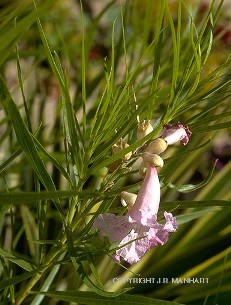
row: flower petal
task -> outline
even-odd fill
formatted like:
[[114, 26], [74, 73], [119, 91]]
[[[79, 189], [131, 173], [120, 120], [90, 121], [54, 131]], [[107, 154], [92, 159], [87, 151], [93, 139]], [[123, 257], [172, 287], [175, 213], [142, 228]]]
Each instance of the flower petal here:
[[148, 233], [149, 233], [148, 237], [150, 241], [152, 247], [160, 244], [161, 245], [165, 244], [167, 242], [169, 235], [170, 232], [174, 232], [177, 230], [178, 226], [178, 224], [175, 217], [170, 213], [166, 212], [164, 212], [164, 217], [165, 215], [166, 222], [164, 225], [157, 223], [157, 222], [152, 225]]
[[93, 228], [98, 228], [100, 232], [101, 235], [107, 235], [111, 241], [121, 241], [131, 230], [133, 225], [129, 221], [128, 216], [117, 216], [111, 213], [107, 213], [109, 214], [101, 214], [95, 219], [93, 224]]
[[160, 184], [156, 168], [153, 166], [148, 166], [147, 169], [145, 178], [141, 187], [138, 193], [137, 198], [129, 213], [130, 217], [142, 224], [145, 225], [151, 221], [156, 221], [156, 215], [158, 211], [160, 199]]
[[167, 241], [169, 236], [169, 233], [166, 229], [165, 231], [162, 225], [161, 226], [159, 229], [151, 228], [150, 228], [149, 232], [149, 236], [148, 236], [151, 248], [152, 247], [160, 245], [164, 245]]
[[177, 122], [175, 125], [171, 125], [167, 124], [164, 126], [162, 137], [167, 143], [169, 145], [171, 145], [179, 141], [180, 141], [180, 143], [184, 145], [188, 144], [189, 140], [190, 135], [191, 137], [191, 132], [188, 127], [181, 124], [182, 123]]
[[[128, 262], [128, 263], [132, 265], [139, 261], [142, 256], [150, 249], [150, 245], [149, 240], [147, 236], [147, 231], [135, 232], [135, 230], [133, 230], [120, 242], [120, 246], [126, 245], [122, 247], [116, 251], [115, 259], [120, 262], [121, 258]], [[141, 238], [139, 239], [136, 238]]]
[[168, 231], [169, 232], [175, 232], [177, 230], [178, 226], [178, 224], [176, 219], [172, 214], [165, 211], [164, 214], [166, 221], [165, 226], [164, 224], [164, 229]]

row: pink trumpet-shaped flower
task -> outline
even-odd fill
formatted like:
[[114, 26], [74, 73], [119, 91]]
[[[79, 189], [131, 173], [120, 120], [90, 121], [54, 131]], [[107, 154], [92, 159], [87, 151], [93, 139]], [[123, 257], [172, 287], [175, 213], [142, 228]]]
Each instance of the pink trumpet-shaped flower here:
[[[170, 213], [165, 212], [164, 215], [166, 221], [164, 225], [157, 222], [157, 213], [159, 208], [160, 196], [160, 185], [156, 167], [152, 164], [148, 163], [145, 179], [139, 191], [134, 204], [130, 209], [127, 215], [121, 216], [117, 216], [113, 214], [100, 214], [94, 221], [93, 227], [99, 229], [101, 235], [107, 235], [111, 241], [118, 242], [120, 248], [116, 251], [115, 258], [118, 262], [122, 258], [130, 264], [138, 262], [143, 255], [154, 246], [162, 245], [166, 243], [170, 232], [175, 232], [178, 226], [175, 217]], [[143, 156], [145, 162], [145, 155], [144, 157]]]
[[177, 122], [176, 124], [172, 125], [168, 124], [164, 125], [162, 137], [167, 143], [169, 145], [171, 145], [179, 141], [180, 141], [180, 143], [184, 145], [188, 144], [189, 140], [190, 135], [191, 137], [191, 132], [188, 127], [181, 124], [182, 123]]

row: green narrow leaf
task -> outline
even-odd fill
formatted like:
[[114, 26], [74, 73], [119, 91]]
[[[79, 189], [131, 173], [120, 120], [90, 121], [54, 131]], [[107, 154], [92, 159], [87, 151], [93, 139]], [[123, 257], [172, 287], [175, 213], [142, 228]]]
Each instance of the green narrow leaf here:
[[190, 213], [190, 212], [185, 213], [187, 214], [179, 215], [177, 217], [177, 221], [179, 225], [181, 225], [183, 224], [199, 218], [206, 215], [211, 212], [216, 212], [220, 210], [216, 207], [211, 207], [209, 208], [205, 208], [199, 211], [195, 211]]
[[[130, 288], [126, 288], [116, 292], [109, 292], [105, 290], [104, 289], [103, 285], [98, 275], [94, 276], [97, 283], [94, 282], [85, 270], [85, 268], [86, 262], [79, 261], [77, 258], [78, 258], [78, 253], [77, 253], [73, 243], [72, 233], [71, 230], [66, 229], [67, 234], [67, 238], [68, 248], [71, 258], [72, 263], [75, 269], [78, 273], [85, 285], [98, 295], [100, 295], [104, 297], [112, 297], [117, 296], [129, 290], [130, 290]], [[97, 270], [93, 268], [93, 264], [92, 266], [90, 262], [91, 267], [94, 269], [93, 273], [97, 272]], [[86, 265], [89, 266], [89, 263]]]
[[[77, 166], [74, 168], [76, 177], [78, 176], [82, 176], [83, 168], [83, 157], [86, 144], [78, 121], [75, 113], [69, 93], [69, 90], [67, 77], [63, 72], [61, 63], [58, 56], [56, 52], [54, 52], [54, 56], [55, 66], [57, 62], [57, 68], [62, 76], [64, 86], [63, 88], [61, 84], [62, 98], [62, 105], [64, 125], [65, 131], [65, 135], [67, 140], [69, 152], [67, 154], [71, 153], [71, 157], [73, 162], [73, 164]], [[49, 48], [46, 47], [46, 51], [49, 52]], [[43, 31], [41, 35], [46, 35]], [[49, 57], [53, 58], [51, 53]], [[79, 140], [82, 144], [80, 146]], [[82, 146], [82, 148], [79, 147]]]
[[[163, 3], [160, 7], [160, 11], [158, 21], [158, 23], [156, 27], [156, 32], [158, 36], [155, 42], [154, 47], [154, 53], [153, 68], [153, 72], [152, 79], [151, 88], [150, 92], [152, 93], [157, 91], [159, 78], [160, 72], [160, 66], [161, 54], [160, 50], [162, 49], [164, 27], [165, 9], [166, 1], [163, 1]], [[154, 95], [153, 104], [155, 104], [156, 94]]]
[[[17, 44], [16, 47], [16, 52], [17, 68], [19, 84], [20, 87], [23, 100], [24, 109], [25, 109], [27, 123], [29, 131], [32, 132], [32, 127], [30, 117], [29, 111], [26, 100], [22, 78], [22, 74], [20, 62], [20, 58]], [[16, 20], [15, 22], [15, 26], [17, 26]]]
[[11, 162], [21, 154], [23, 150], [21, 148], [16, 151], [8, 158], [2, 163], [1, 162], [0, 169], [0, 174], [5, 170], [7, 166], [11, 164]]
[[82, 92], [82, 100], [83, 118], [83, 134], [85, 134], [86, 130], [86, 88], [86, 59], [85, 40], [85, 32], [84, 19], [83, 10], [82, 1], [80, 0], [81, 22], [81, 45], [81, 74]]
[[23, 257], [18, 257], [15, 253], [15, 255], [4, 250], [0, 248], [0, 256], [1, 256], [6, 259], [14, 263], [22, 268], [27, 271], [31, 271], [36, 267], [33, 264], [29, 263], [26, 261], [21, 258]]
[[125, 70], [125, 79], [127, 82], [128, 76], [128, 60], [126, 46], [126, 41], [125, 30], [124, 17], [122, 5], [121, 4], [120, 9], [121, 23], [122, 33], [123, 49], [124, 56]]
[[62, 165], [57, 161], [55, 157], [51, 156], [53, 155], [51, 154], [45, 150], [39, 141], [35, 138], [34, 139], [35, 143], [39, 151], [41, 151], [53, 164], [67, 180], [68, 181], [71, 183], [71, 179], [69, 175]]
[[7, 214], [12, 205], [7, 203], [0, 209], [0, 222], [5, 216], [5, 214]]
[[[82, 176], [83, 166], [82, 157], [80, 153], [80, 147], [78, 139], [80, 139], [82, 143], [82, 147], [84, 148], [86, 144], [83, 139], [80, 127], [75, 115], [72, 105], [69, 93], [67, 82], [65, 75], [62, 70], [61, 64], [59, 60], [58, 56], [55, 51], [53, 56], [48, 42], [38, 15], [37, 16], [37, 22], [40, 34], [46, 53], [49, 63], [61, 89], [63, 100], [62, 107], [63, 105], [64, 123], [65, 129], [71, 155], [74, 165], [76, 165], [78, 169], [78, 175]], [[37, 12], [37, 6], [34, 0], [34, 5]]]
[[52, 180], [47, 172], [42, 160], [39, 155], [32, 135], [27, 128], [20, 114], [20, 113], [9, 92], [2, 77], [0, 75], [0, 87], [1, 91], [0, 95], [0, 99], [7, 113], [11, 119], [17, 138], [32, 167], [36, 173], [42, 183], [47, 190], [55, 190], [55, 186]]
[[[55, 277], [60, 269], [61, 264], [58, 264], [54, 266], [51, 271], [47, 277], [44, 281], [42, 286], [41, 286], [40, 290], [45, 291], [47, 291], [50, 287], [51, 283], [52, 284]], [[37, 295], [31, 303], [30, 305], [37, 305], [41, 304], [42, 301], [45, 296], [40, 294], [41, 295]], [[62, 260], [64, 257], [66, 253], [64, 253], [60, 255], [59, 260]]]
[[181, 208], [179, 209], [186, 208], [199, 208], [217, 206], [227, 207], [230, 208], [231, 206], [231, 201], [225, 200], [198, 200], [192, 201], [183, 200], [179, 201], [173, 201], [165, 202], [161, 203], [161, 207], [159, 208], [164, 209], [168, 208], [171, 209], [176, 209]]
[[[55, 191], [56, 189], [52, 179], [48, 173], [44, 164], [37, 150], [33, 135], [30, 133], [23, 120], [20, 113], [9, 92], [2, 77], [0, 75], [0, 100], [9, 116], [13, 125], [17, 138], [26, 156], [37, 176], [41, 182], [48, 191]], [[56, 205], [62, 219], [63, 219], [63, 214], [58, 197], [55, 201]]]
[[0, 290], [2, 290], [12, 285], [15, 285], [24, 281], [36, 274], [38, 273], [38, 269], [35, 269], [35, 270], [21, 274], [22, 275], [14, 276], [14, 277], [3, 280], [1, 280], [0, 285]]
[[43, 294], [49, 297], [64, 301], [69, 302], [81, 303], [89, 305], [100, 305], [104, 304], [109, 305], [182, 305], [182, 304], [175, 302], [160, 300], [150, 298], [137, 295], [130, 295], [124, 294], [120, 296], [114, 297], [106, 297], [100, 296], [93, 292], [69, 291], [52, 291], [48, 292], [35, 292], [33, 293]]
[[211, 179], [215, 169], [216, 165], [218, 161], [217, 159], [214, 165], [211, 169], [207, 177], [201, 182], [195, 185], [191, 184], [180, 185], [178, 186], [175, 185], [170, 182], [164, 183], [164, 186], [167, 186], [168, 188], [175, 189], [178, 191], [182, 193], [186, 193], [194, 191], [206, 185]]
[[0, 200], [1, 206], [4, 206], [10, 204], [19, 205], [23, 203], [23, 204], [27, 204], [34, 203], [39, 200], [56, 200], [64, 198], [69, 198], [74, 196], [78, 196], [81, 198], [89, 198], [101, 196], [103, 197], [104, 195], [100, 193], [88, 191], [83, 191], [79, 192], [76, 190], [71, 190], [69, 191], [52, 191], [30, 192], [0, 192]]
[[[38, 11], [37, 13], [33, 10], [31, 10], [31, 5], [30, 1], [26, 1], [18, 3], [19, 2], [4, 3], [10, 8], [9, 12], [2, 16], [1, 15], [1, 20], [2, 20], [0, 29], [1, 33], [0, 38], [0, 47], [1, 45], [0, 54], [0, 66], [4, 63], [11, 53], [11, 52], [15, 45], [15, 42], [22, 37], [28, 32], [28, 30], [31, 26], [36, 20], [37, 14], [43, 14], [43, 13], [47, 11], [53, 6], [54, 0], [46, 0], [38, 6]], [[14, 23], [16, 15], [17, 17], [17, 27], [10, 26]], [[4, 11], [5, 6], [3, 2], [3, 8], [1, 8], [1, 11]]]
[[179, 68], [180, 49], [181, 47], [180, 43], [181, 31], [181, 0], [179, 0], [178, 3], [178, 11], [177, 26], [177, 30], [175, 30], [175, 27], [173, 19], [172, 14], [168, 5], [167, 6], [168, 19], [169, 19], [172, 36], [173, 48], [173, 56], [174, 54], [173, 64], [172, 81], [170, 97], [170, 101], [173, 101], [176, 95], [176, 91], [178, 78]]
[[198, 127], [194, 128], [197, 129], [194, 131], [199, 132], [208, 132], [210, 131], [222, 129], [229, 128], [231, 127], [231, 121], [227, 121], [229, 122], [218, 123], [208, 126], [205, 125], [197, 128]]

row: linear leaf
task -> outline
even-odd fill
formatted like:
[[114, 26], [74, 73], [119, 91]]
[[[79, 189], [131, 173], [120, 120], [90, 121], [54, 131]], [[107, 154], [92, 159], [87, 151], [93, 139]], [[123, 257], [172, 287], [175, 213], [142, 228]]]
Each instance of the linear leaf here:
[[34, 293], [42, 294], [46, 295], [46, 296], [69, 302], [82, 303], [90, 305], [99, 305], [103, 304], [110, 305], [114, 304], [117, 305], [143, 305], [141, 304], [150, 305], [180, 305], [180, 303], [154, 299], [137, 295], [129, 295], [125, 294], [113, 298], [100, 296], [95, 293], [91, 292], [84, 292], [78, 291], [80, 292], [72, 291], [51, 291], [49, 292], [36, 292]]
[[183, 200], [181, 201], [175, 201], [163, 202], [161, 205], [161, 209], [168, 208], [195, 208], [206, 207], [219, 206], [231, 208], [231, 201], [225, 200], [204, 200], [198, 201], [200, 200], [192, 201]]
[[48, 190], [55, 190], [55, 186], [46, 169], [42, 160], [39, 155], [32, 135], [27, 128], [20, 114], [20, 113], [9, 92], [2, 77], [0, 77], [0, 84], [1, 92], [0, 99], [4, 107], [11, 119], [17, 138], [25, 153], [32, 167], [43, 184]]
[[38, 273], [38, 271], [37, 269], [35, 270], [21, 274], [22, 275], [14, 276], [14, 277], [3, 280], [1, 280], [0, 285], [0, 290], [2, 290], [10, 286], [10, 285], [14, 285], [24, 281], [31, 277], [37, 273]]
[[0, 256], [1, 256], [6, 259], [16, 264], [22, 268], [27, 271], [31, 271], [36, 267], [29, 263], [21, 258], [22, 257], [18, 257], [15, 253], [15, 255], [4, 250], [0, 248]]

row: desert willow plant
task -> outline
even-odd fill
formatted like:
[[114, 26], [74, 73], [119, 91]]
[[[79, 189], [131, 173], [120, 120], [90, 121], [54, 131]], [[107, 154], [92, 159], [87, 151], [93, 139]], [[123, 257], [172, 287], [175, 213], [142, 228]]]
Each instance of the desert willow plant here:
[[[222, 34], [215, 36], [223, 1], [212, 1], [203, 12], [198, 5], [190, 7], [181, 1], [177, 2], [176, 9], [170, 5], [170, 1], [147, 1], [141, 6], [140, 1], [127, 1], [120, 6], [112, 0], [97, 16], [83, 10], [81, 4], [75, 13], [79, 20], [77, 34], [70, 38], [70, 44], [65, 42], [65, 21], [62, 17], [63, 7], [54, 6], [53, 10], [59, 12], [58, 26], [53, 29], [51, 37], [46, 33], [50, 28], [50, 11], [46, 9], [55, 2], [46, 0], [42, 6], [34, 7], [26, 4], [21, 10], [13, 3], [10, 11], [7, 7], [0, 13], [6, 22], [0, 25], [4, 49], [0, 54], [0, 61], [3, 65], [0, 81], [1, 115], [1, 186], [0, 201], [1, 239], [0, 250], [1, 302], [15, 304], [44, 304], [52, 299], [85, 304], [117, 303], [162, 304], [181, 302], [190, 302], [196, 299], [203, 303], [209, 296], [222, 290], [228, 292], [226, 283], [214, 281], [206, 290], [206, 296], [200, 288], [189, 289], [170, 285], [152, 288], [137, 287], [132, 291], [122, 282], [111, 283], [112, 277], [118, 274], [126, 278], [139, 274], [154, 277], [198, 274], [197, 264], [209, 274], [219, 275], [223, 266], [226, 272], [230, 266], [227, 242], [231, 232], [227, 226], [229, 214], [223, 211], [223, 207], [229, 205], [230, 191], [224, 197], [217, 190], [229, 188], [230, 163], [211, 180], [215, 170], [212, 164], [208, 162], [208, 168], [197, 162], [211, 150], [212, 139], [221, 131], [229, 129], [230, 67], [228, 50], [223, 44], [224, 54], [220, 62], [216, 58], [220, 49]], [[48, 115], [45, 105], [49, 103], [48, 96], [43, 97], [40, 86], [33, 86], [29, 75], [29, 93], [25, 89], [28, 75], [23, 73], [22, 55], [28, 64], [31, 55], [37, 63], [49, 64], [48, 75], [42, 83], [43, 87], [55, 79], [56, 100], [53, 108], [54, 124], [50, 129], [43, 123]], [[9, 37], [15, 51], [11, 55], [17, 68], [18, 89], [13, 90], [9, 77], [9, 59], [6, 55]], [[32, 35], [39, 47], [28, 53], [16, 47], [16, 41], [24, 35], [23, 42], [28, 47]], [[204, 258], [202, 242], [209, 236], [213, 236], [206, 245], [219, 245], [219, 250]], [[184, 197], [182, 202], [177, 195], [197, 190], [205, 185], [204, 189], [195, 197]], [[203, 173], [200, 182], [194, 184], [192, 177], [202, 169]], [[104, 32], [103, 46], [94, 46], [93, 42]], [[91, 62], [95, 55], [100, 56], [105, 48], [107, 57]], [[152, 298], [133, 295], [136, 291], [145, 294], [145, 288]], [[36, 68], [36, 76], [43, 72], [42, 65], [38, 64]], [[157, 220], [158, 209], [165, 218], [165, 224], [161, 217]], [[130, 205], [120, 203], [120, 194]], [[157, 150], [158, 140], [166, 147]], [[192, 245], [196, 239], [197, 243], [191, 258]], [[181, 254], [184, 264], [176, 264]], [[102, 16], [108, 20], [106, 31]], [[120, 222], [125, 231], [121, 230], [115, 220]], [[118, 17], [113, 21], [109, 18], [112, 14]], [[21, 104], [18, 92], [24, 97]], [[17, 22], [13, 22], [16, 15], [20, 15]], [[206, 226], [211, 218], [213, 226]], [[68, 13], [73, 20], [73, 14], [69, 9]], [[27, 30], [35, 21], [37, 25]], [[230, 282], [230, 274], [224, 277]], [[216, 235], [217, 229], [223, 237]], [[210, 214], [215, 212], [216, 219]]]

